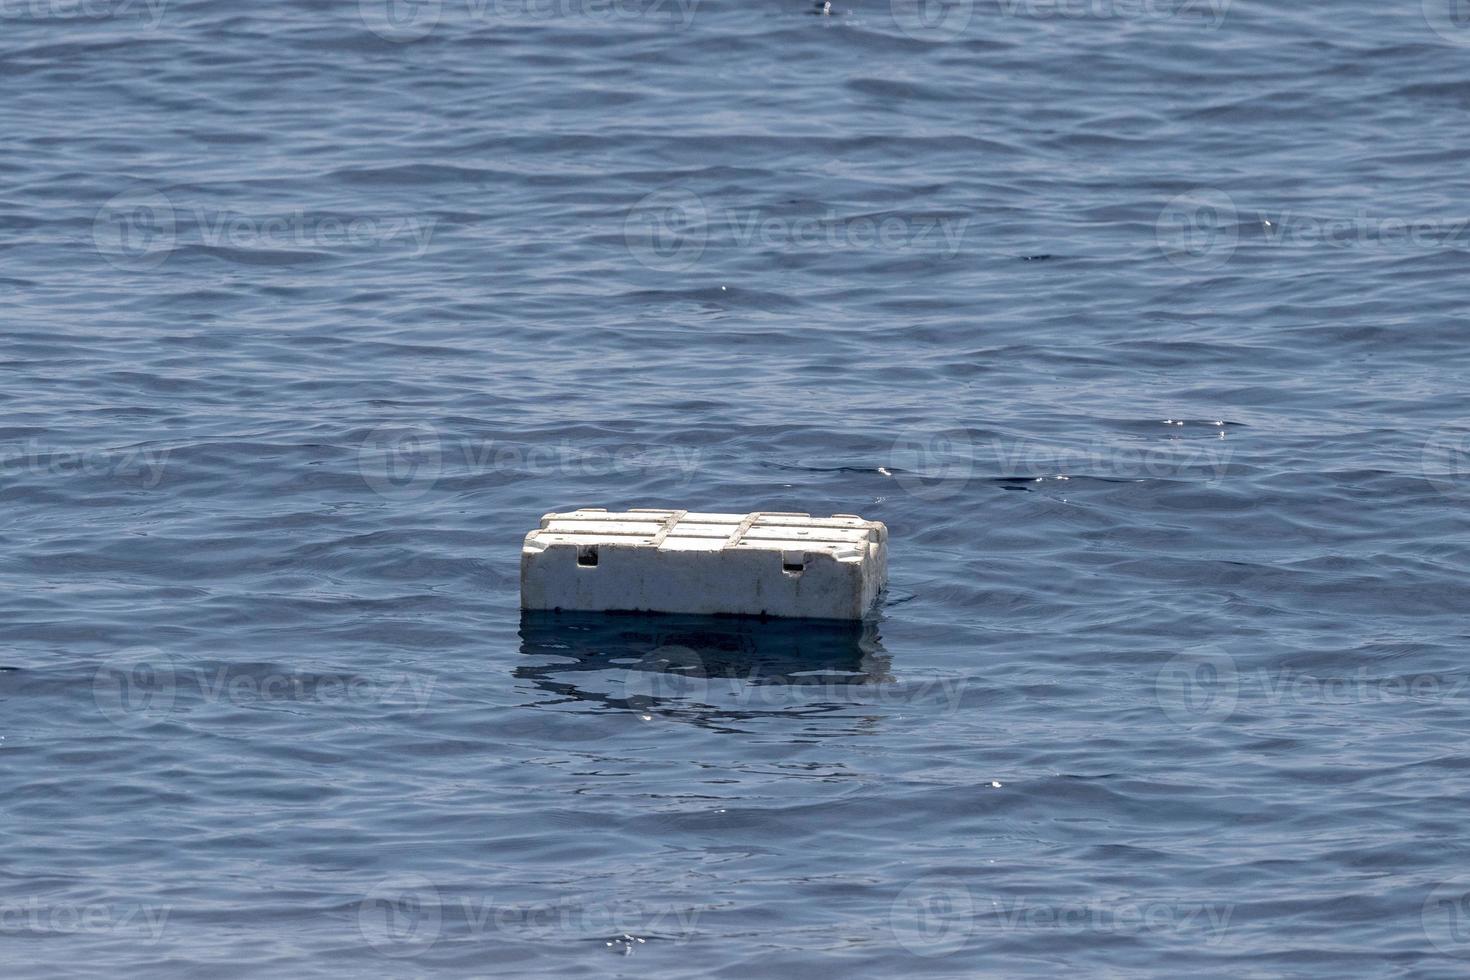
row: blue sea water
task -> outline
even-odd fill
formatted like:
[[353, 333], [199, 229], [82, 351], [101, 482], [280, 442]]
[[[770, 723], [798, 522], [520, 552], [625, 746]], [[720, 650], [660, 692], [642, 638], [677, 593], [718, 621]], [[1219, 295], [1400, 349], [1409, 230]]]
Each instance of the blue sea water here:
[[[835, 0], [825, 15], [803, 0], [302, 0], [4, 0], [0, 12], [0, 967], [4, 977], [671, 976], [1462, 976], [1470, 962], [1470, 670], [1467, 666], [1470, 462], [1464, 379], [1470, 240], [1470, 23], [1451, 1], [1262, 3], [1251, 0]], [[642, 618], [520, 618], [518, 543], [544, 512], [578, 505], [861, 513], [891, 528], [891, 586], [876, 621], [857, 631]]]

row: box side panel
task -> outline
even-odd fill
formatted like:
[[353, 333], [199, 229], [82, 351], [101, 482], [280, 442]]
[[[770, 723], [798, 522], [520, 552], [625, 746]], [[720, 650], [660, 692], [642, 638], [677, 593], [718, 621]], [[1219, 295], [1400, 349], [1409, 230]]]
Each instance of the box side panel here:
[[[828, 556], [767, 551], [666, 551], [609, 544], [597, 545], [596, 565], [586, 564], [585, 548], [555, 544], [538, 551], [526, 550], [522, 557], [522, 607], [528, 609], [586, 611], [649, 611], [698, 614], [733, 614], [844, 619], [862, 618], [871, 590], [869, 562], [837, 561]], [[800, 571], [790, 570], [799, 559]]]

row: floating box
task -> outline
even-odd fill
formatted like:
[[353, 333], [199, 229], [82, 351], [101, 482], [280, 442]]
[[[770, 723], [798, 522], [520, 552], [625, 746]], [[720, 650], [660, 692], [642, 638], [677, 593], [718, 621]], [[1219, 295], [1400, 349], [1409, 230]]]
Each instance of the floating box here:
[[816, 519], [806, 514], [759, 512], [744, 515], [644, 509], [611, 513], [601, 508], [543, 515], [540, 528], [527, 534], [521, 556], [522, 609], [530, 610], [651, 612], [854, 620], [863, 618], [886, 583], [886, 525], [848, 514]]

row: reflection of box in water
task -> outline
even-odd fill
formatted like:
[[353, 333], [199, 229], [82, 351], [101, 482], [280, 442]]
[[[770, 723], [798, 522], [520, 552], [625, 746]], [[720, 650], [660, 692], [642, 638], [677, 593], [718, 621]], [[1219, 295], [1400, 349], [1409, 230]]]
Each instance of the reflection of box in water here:
[[526, 536], [521, 559], [522, 608], [531, 610], [632, 611], [859, 620], [869, 611], [886, 582], [886, 525], [847, 514], [821, 518], [789, 513], [716, 514], [647, 509], [610, 513], [599, 508], [543, 516], [540, 527]]
[[549, 662], [518, 667], [517, 675], [546, 681], [548, 688], [597, 701], [607, 697], [596, 693], [597, 682], [611, 672], [677, 672], [684, 675], [714, 678], [736, 678], [745, 683], [860, 688], [892, 681], [891, 666], [874, 620], [814, 620], [657, 614], [651, 615], [524, 611], [520, 623], [521, 652], [527, 656], [549, 658]]

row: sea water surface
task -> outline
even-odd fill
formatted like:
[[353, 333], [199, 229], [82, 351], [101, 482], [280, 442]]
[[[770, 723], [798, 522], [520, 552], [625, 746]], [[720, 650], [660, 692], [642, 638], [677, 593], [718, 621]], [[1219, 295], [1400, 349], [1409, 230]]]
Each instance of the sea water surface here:
[[[804, 0], [459, 0], [226, 3], [215, 0], [11, 0], [0, 4], [0, 967], [4, 977], [645, 976], [649, 977], [1462, 976], [1470, 962], [1470, 704], [1465, 367], [1470, 261], [1470, 25], [1448, 1], [835, 0], [826, 14]], [[638, 618], [520, 618], [518, 545], [543, 512], [580, 506], [857, 513], [889, 524], [892, 584], [875, 621], [855, 630]]]

